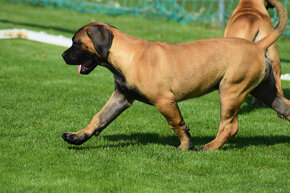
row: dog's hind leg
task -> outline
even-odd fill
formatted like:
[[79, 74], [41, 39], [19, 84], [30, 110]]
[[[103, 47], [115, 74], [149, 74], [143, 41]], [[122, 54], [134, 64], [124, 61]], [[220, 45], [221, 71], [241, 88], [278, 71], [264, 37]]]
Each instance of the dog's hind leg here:
[[124, 95], [117, 90], [115, 90], [110, 98], [100, 112], [93, 118], [91, 122], [86, 128], [79, 131], [75, 133], [67, 132], [62, 134], [62, 138], [67, 142], [71, 144], [78, 145], [80, 145], [86, 141], [94, 135], [99, 135], [101, 131], [107, 127], [112, 121], [126, 109], [130, 106], [133, 101], [134, 100], [128, 100], [125, 95]]
[[276, 85], [274, 76], [271, 70], [268, 76], [264, 81], [259, 84], [259, 86], [254, 89], [251, 93], [252, 95], [262, 101], [273, 109], [281, 116], [290, 121], [290, 101], [285, 98], [279, 93], [278, 92]]
[[[200, 148], [194, 149], [198, 151], [206, 149], [207, 150], [214, 150], [219, 148], [223, 146], [229, 139], [237, 134], [238, 130], [238, 112], [242, 103], [247, 95], [251, 90], [258, 77], [253, 76], [250, 73], [256, 74], [256, 72], [251, 72], [248, 74], [245, 70], [245, 73], [235, 74], [234, 75], [231, 73], [225, 76], [221, 82], [219, 87], [220, 109], [220, 123], [218, 132], [216, 138], [212, 141], [204, 146]], [[259, 70], [258, 68], [255, 69]]]
[[189, 150], [193, 148], [191, 141], [191, 138], [189, 133], [189, 129], [185, 124], [177, 104], [174, 100], [175, 99], [167, 98], [161, 98], [155, 105], [160, 112], [166, 119], [171, 129], [173, 129], [176, 134], [179, 137], [181, 145], [177, 148], [180, 150]]
[[267, 56], [268, 56], [271, 61], [273, 68], [272, 66], [273, 72], [273, 74], [275, 78], [275, 82], [278, 93], [282, 96], [283, 96], [283, 92], [280, 78], [281, 74], [280, 58], [279, 58], [277, 45], [276, 41], [273, 45], [268, 48]]
[[241, 104], [244, 100], [245, 96], [245, 94], [243, 94], [239, 95], [240, 92], [235, 92], [232, 90], [228, 90], [225, 92], [221, 92], [220, 90], [220, 103], [221, 107], [220, 112], [220, 123], [219, 130], [215, 139], [201, 148], [197, 148], [196, 150], [201, 150], [205, 149], [209, 150], [213, 150], [217, 149], [221, 147], [232, 137], [237, 134], [238, 130], [238, 112]]
[[[276, 86], [277, 92], [282, 96], [283, 96], [283, 92], [281, 82], [280, 75], [281, 77], [281, 72], [280, 61], [277, 48], [277, 43], [274, 43], [273, 45], [268, 48], [268, 50], [266, 59], [268, 67], [270, 73], [273, 73], [274, 79], [270, 77], [271, 81], [274, 81]], [[254, 97], [252, 104], [258, 104], [257, 101], [258, 101], [261, 103], [262, 100], [258, 100], [255, 98]], [[281, 117], [283, 116], [278, 113], [278, 116]], [[275, 88], [272, 85], [273, 89]], [[259, 105], [258, 105], [256, 106], [261, 106]]]

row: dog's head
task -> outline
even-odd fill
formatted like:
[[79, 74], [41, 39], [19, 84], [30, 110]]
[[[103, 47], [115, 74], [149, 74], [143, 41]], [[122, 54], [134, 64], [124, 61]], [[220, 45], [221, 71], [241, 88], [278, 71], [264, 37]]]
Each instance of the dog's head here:
[[62, 56], [66, 63], [70, 65], [79, 65], [78, 70], [79, 74], [88, 74], [99, 64], [106, 61], [109, 54], [109, 50], [112, 44], [113, 39], [113, 35], [112, 31], [108, 29], [106, 25], [98, 23], [92, 23], [83, 27], [76, 32], [72, 39], [72, 45], [70, 48], [63, 52]]

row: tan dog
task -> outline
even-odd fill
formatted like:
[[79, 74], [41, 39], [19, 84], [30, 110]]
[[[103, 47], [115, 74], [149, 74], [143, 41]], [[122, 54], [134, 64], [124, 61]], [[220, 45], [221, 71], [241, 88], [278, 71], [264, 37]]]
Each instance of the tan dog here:
[[241, 104], [249, 93], [258, 98], [285, 117], [289, 122], [290, 118], [290, 102], [277, 92], [270, 62], [265, 56], [265, 50], [276, 41], [281, 34], [287, 23], [287, 14], [285, 9], [277, 0], [272, 0], [279, 13], [280, 21], [275, 30], [263, 39], [256, 43], [240, 38], [219, 38], [203, 40], [187, 43], [174, 44], [148, 41], [128, 35], [109, 25], [102, 23], [91, 23], [83, 27], [74, 34], [72, 46], [62, 54], [66, 64], [79, 65], [79, 73], [88, 74], [98, 65], [106, 67], [114, 74], [115, 84], [115, 89], [111, 97], [101, 111], [95, 116], [87, 127], [75, 133], [68, 132], [62, 134], [63, 139], [69, 143], [79, 145], [83, 143], [94, 135], [99, 135], [102, 130], [120, 114], [132, 104], [134, 100], [139, 100], [149, 104], [155, 105], [167, 120], [170, 127], [175, 131], [181, 142], [179, 149], [184, 150], [193, 148], [190, 137], [189, 129], [185, 124], [177, 104], [179, 101], [203, 95], [218, 88], [221, 108], [219, 131], [215, 139], [203, 147], [195, 150], [219, 148], [238, 132], [238, 112]]
[[[256, 42], [263, 38], [267, 35], [274, 30], [270, 17], [266, 9], [267, 8], [274, 7], [266, 0], [240, 0], [240, 1], [237, 7], [234, 11], [232, 15], [227, 24], [224, 34], [225, 37], [238, 37], [246, 39], [252, 41]], [[268, 49], [267, 56], [270, 60], [272, 64], [274, 76], [276, 80], [276, 86], [279, 92], [283, 97], [283, 92], [280, 78], [281, 74], [280, 61], [278, 53], [277, 43], [275, 41]], [[258, 101], [253, 98], [252, 104], [256, 106], [260, 106], [262, 104]]]

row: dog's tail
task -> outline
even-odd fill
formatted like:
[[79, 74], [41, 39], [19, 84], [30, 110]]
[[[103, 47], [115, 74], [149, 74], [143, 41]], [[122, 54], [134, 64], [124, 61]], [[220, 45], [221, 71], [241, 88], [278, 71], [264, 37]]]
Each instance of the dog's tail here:
[[281, 35], [287, 24], [288, 19], [287, 14], [287, 12], [285, 8], [279, 1], [280, 0], [268, 0], [269, 3], [273, 5], [276, 9], [278, 13], [279, 19], [279, 21], [274, 30], [271, 32], [265, 37], [259, 41], [257, 42], [257, 46], [264, 50], [265, 50], [273, 44], [279, 37]]

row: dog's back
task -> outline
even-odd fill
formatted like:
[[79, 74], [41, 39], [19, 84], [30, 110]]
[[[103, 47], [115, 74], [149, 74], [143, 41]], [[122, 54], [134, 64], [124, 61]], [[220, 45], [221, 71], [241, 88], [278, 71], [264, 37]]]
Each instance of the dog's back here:
[[[256, 0], [252, 1], [246, 0], [241, 0], [239, 4], [233, 13], [227, 24], [224, 34], [225, 37], [238, 37], [246, 39], [252, 41], [258, 40], [266, 36], [273, 28], [271, 20], [267, 11], [263, 3], [263, 0]], [[259, 36], [257, 40], [257, 35]]]
[[[279, 1], [275, 0], [241, 0], [237, 7], [234, 11], [226, 27], [224, 34], [225, 37], [238, 37], [246, 39], [251, 41], [258, 42], [258, 46], [264, 50], [268, 49], [267, 56], [270, 60], [272, 64], [273, 70], [274, 75], [276, 80], [276, 86], [280, 94], [283, 95], [283, 92], [280, 78], [281, 72], [279, 55], [278, 54], [277, 43], [275, 42], [281, 34], [284, 28], [287, 23], [287, 13], [283, 6]], [[274, 28], [266, 8], [272, 8], [274, 7], [277, 9], [279, 17], [279, 26], [278, 24], [274, 30]], [[255, 105], [262, 105], [258, 100], [253, 99], [252, 104]]]

